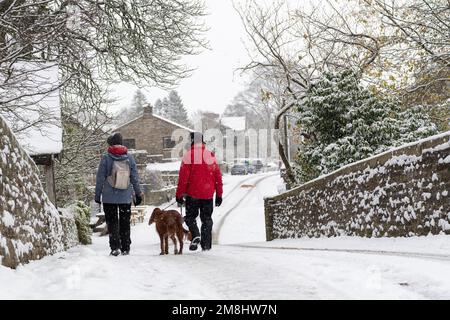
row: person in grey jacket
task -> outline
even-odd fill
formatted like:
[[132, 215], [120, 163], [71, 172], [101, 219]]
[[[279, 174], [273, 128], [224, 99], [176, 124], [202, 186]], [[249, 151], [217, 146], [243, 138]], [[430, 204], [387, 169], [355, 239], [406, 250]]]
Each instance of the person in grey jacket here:
[[[135, 195], [135, 205], [139, 205], [142, 201], [142, 194], [139, 183], [139, 177], [136, 167], [136, 163], [132, 155], [128, 154], [127, 148], [122, 145], [122, 137], [120, 133], [116, 133], [107, 139], [109, 147], [107, 153], [103, 155], [97, 171], [95, 194], [95, 202], [99, 204], [103, 202], [103, 208], [105, 213], [105, 217], [109, 233], [109, 242], [111, 250], [111, 255], [118, 256], [120, 252], [124, 255], [128, 255], [130, 251], [130, 246], [131, 242], [130, 233], [131, 204], [133, 199], [133, 190]], [[130, 172], [130, 182], [127, 189], [118, 189], [113, 187], [107, 179], [111, 174], [113, 166], [114, 160], [123, 161], [128, 161]]]

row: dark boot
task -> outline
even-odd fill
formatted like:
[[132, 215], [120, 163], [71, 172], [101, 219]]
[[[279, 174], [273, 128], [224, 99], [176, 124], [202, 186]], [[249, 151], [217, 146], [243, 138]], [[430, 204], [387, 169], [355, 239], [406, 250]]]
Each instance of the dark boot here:
[[199, 244], [201, 240], [200, 241], [200, 237], [195, 237], [191, 242], [190, 247], [189, 245], [189, 250], [192, 251], [193, 251], [197, 250], [198, 246], [198, 244]]
[[113, 250], [109, 253], [111, 254], [109, 255], [116, 256], [120, 255], [120, 251], [117, 249]]

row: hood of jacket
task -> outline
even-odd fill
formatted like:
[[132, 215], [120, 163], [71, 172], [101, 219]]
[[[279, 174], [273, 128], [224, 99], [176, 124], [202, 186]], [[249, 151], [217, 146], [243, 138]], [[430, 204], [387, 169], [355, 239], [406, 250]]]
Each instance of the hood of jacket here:
[[128, 151], [127, 147], [120, 145], [113, 145], [108, 148], [108, 154], [112, 159], [117, 160], [124, 160], [128, 159], [128, 156], [127, 151]]

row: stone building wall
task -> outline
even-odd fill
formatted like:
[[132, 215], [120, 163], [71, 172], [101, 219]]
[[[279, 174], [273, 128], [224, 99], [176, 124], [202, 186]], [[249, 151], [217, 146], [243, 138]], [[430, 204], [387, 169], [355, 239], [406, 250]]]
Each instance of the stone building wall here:
[[32, 160], [19, 144], [4, 120], [0, 116], [0, 264], [13, 268], [22, 263], [41, 258], [65, 249], [77, 243], [73, 218], [60, 215], [58, 211], [50, 201], [43, 188], [38, 175], [38, 169]]
[[140, 150], [146, 150], [150, 156], [162, 155], [162, 158], [170, 158], [172, 149], [170, 148], [163, 148], [163, 137], [171, 137], [173, 132], [176, 130], [182, 130], [185, 134], [185, 141], [188, 141], [187, 137], [189, 133], [189, 131], [178, 126], [170, 122], [164, 120], [157, 116], [153, 115], [151, 107], [144, 107], [144, 114], [140, 117], [132, 121], [117, 128], [115, 131], [121, 133], [124, 140], [130, 139], [134, 139], [135, 143], [135, 149]]
[[266, 233], [267, 240], [279, 238], [314, 237], [327, 237], [343, 235], [373, 237], [389, 236], [387, 237], [422, 235], [445, 233], [450, 235], [450, 131], [446, 133], [416, 142], [349, 165], [323, 177], [314, 180], [280, 195], [265, 199]]

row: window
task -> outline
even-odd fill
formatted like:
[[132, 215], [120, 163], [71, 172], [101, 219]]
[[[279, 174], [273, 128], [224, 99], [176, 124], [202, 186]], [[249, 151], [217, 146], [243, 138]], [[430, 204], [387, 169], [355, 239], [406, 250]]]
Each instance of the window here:
[[123, 145], [127, 147], [129, 149], [136, 149], [135, 139], [123, 139]]
[[174, 148], [175, 146], [175, 141], [170, 138], [172, 137], [163, 137], [163, 148], [166, 149]]

